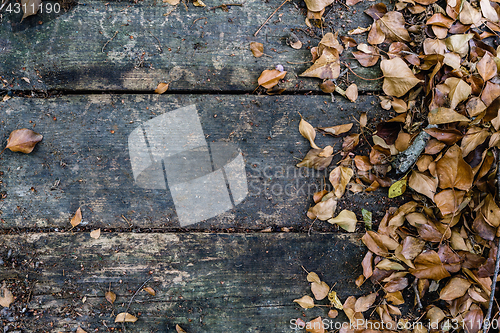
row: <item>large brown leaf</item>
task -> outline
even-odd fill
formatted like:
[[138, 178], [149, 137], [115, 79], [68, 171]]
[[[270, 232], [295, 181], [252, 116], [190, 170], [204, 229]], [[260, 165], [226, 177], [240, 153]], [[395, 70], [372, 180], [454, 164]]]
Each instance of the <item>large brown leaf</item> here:
[[438, 183], [437, 179], [420, 172], [412, 171], [408, 181], [408, 185], [414, 190], [424, 195], [433, 200], [435, 195]]
[[464, 191], [455, 190], [451, 189], [447, 189], [440, 192], [435, 195], [434, 200], [437, 206], [440, 210], [442, 215], [453, 214], [451, 213], [456, 213], [460, 205], [463, 201], [465, 195]]
[[402, 13], [395, 11], [388, 12], [380, 19], [381, 23], [379, 26], [382, 32], [385, 34], [386, 38], [392, 41], [408, 42], [412, 40], [411, 39], [408, 32], [404, 26], [405, 25], [405, 21]]
[[447, 301], [450, 301], [463, 296], [471, 285], [469, 281], [463, 278], [459, 277], [453, 277], [440, 292], [440, 299]]
[[468, 118], [449, 108], [439, 107], [429, 111], [428, 118], [429, 124], [434, 125], [441, 124], [445, 124], [455, 122], [466, 122], [470, 121]]
[[444, 267], [437, 253], [431, 250], [432, 251], [426, 251], [417, 256], [414, 261], [415, 269], [410, 268], [409, 271], [412, 275], [422, 279], [427, 279], [440, 280], [450, 276], [450, 274]]
[[279, 71], [275, 69], [271, 69], [273, 70], [264, 70], [261, 74], [258, 79], [258, 84], [262, 86], [267, 89], [269, 89], [273, 87], [278, 84], [280, 80], [284, 78], [287, 72], [285, 71]]
[[400, 97], [404, 95], [412, 88], [416, 85], [421, 82], [413, 73], [406, 64], [401, 58], [396, 58], [389, 60], [382, 60], [380, 67], [382, 71], [384, 76], [383, 89], [386, 94], [391, 96]]
[[453, 145], [463, 137], [462, 133], [459, 130], [455, 129], [446, 129], [434, 128], [430, 128], [428, 129], [424, 129], [425, 132], [438, 140], [439, 140], [443, 142], [448, 145]]
[[436, 170], [439, 181], [439, 187], [443, 189], [451, 188], [455, 188], [467, 191], [472, 187], [473, 179], [473, 175], [471, 166], [463, 160], [461, 149], [457, 145], [453, 145], [448, 149], [446, 153], [436, 164]]

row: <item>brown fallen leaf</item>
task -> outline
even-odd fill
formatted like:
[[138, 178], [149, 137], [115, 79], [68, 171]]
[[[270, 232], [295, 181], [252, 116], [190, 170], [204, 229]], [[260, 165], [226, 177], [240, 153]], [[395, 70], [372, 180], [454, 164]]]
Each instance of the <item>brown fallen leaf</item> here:
[[9, 137], [7, 140], [7, 145], [0, 154], [7, 148], [14, 152], [20, 152], [28, 154], [32, 152], [36, 144], [43, 139], [42, 135], [33, 131], [29, 129], [24, 128], [22, 129], [15, 130], [11, 132]]
[[466, 192], [452, 189], [447, 189], [449, 190], [444, 190], [436, 194], [434, 198], [435, 203], [440, 210], [442, 215], [444, 215], [456, 213], [460, 205], [463, 201], [464, 196]]
[[422, 194], [433, 200], [437, 189], [438, 183], [437, 179], [420, 172], [413, 171], [409, 178], [408, 184], [411, 188], [417, 192]]
[[328, 294], [330, 289], [330, 287], [323, 281], [318, 282], [312, 282], [311, 285], [311, 291], [313, 294], [316, 300], [321, 300], [325, 298]]
[[306, 324], [306, 332], [315, 333], [324, 333], [325, 331], [325, 329], [323, 321], [321, 317], [317, 317]]
[[298, 167], [304, 167], [313, 168], [320, 171], [326, 169], [330, 165], [333, 158], [333, 155], [324, 156], [324, 149], [311, 149], [306, 155], [303, 160], [296, 165]]
[[99, 238], [101, 233], [101, 229], [100, 228], [95, 230], [94, 230], [90, 232], [90, 237], [96, 239], [98, 239]]
[[398, 41], [402, 42], [404, 41], [408, 42], [412, 40], [411, 39], [408, 32], [404, 26], [405, 25], [405, 21], [402, 13], [395, 11], [390, 11], [385, 14], [379, 21], [383, 23], [380, 26], [381, 31], [385, 34], [386, 38], [392, 41]]
[[473, 7], [471, 5], [468, 1], [463, 1], [462, 6], [462, 10], [460, 11], [459, 18], [460, 22], [465, 25], [469, 25], [479, 23], [482, 17], [480, 12]]
[[145, 287], [144, 290], [145, 291], [152, 296], [155, 296], [156, 294], [155, 290], [153, 288], [149, 287]]
[[287, 72], [285, 71], [280, 71], [276, 69], [271, 69], [273, 70], [264, 70], [261, 74], [258, 79], [258, 84], [262, 86], [267, 89], [269, 89], [275, 86], [279, 83], [280, 80], [284, 78]]
[[343, 229], [349, 232], [354, 232], [356, 228], [357, 219], [355, 213], [351, 211], [347, 210], [342, 210], [338, 215], [338, 216], [334, 218], [328, 219], [327, 223], [328, 222], [332, 224], [336, 224]]
[[206, 6], [202, 0], [194, 0], [193, 3], [194, 6], [199, 7], [206, 7]]
[[158, 94], [162, 94], [166, 92], [167, 91], [169, 87], [169, 83], [160, 82], [154, 92]]
[[0, 289], [0, 306], [7, 308], [14, 302], [14, 296], [6, 286], [6, 282], [4, 280], [2, 286]]
[[475, 149], [487, 139], [491, 135], [486, 129], [475, 126], [471, 126], [467, 132], [462, 140], [461, 147], [463, 156], [466, 156]]
[[258, 58], [264, 55], [264, 47], [262, 43], [256, 42], [250, 42], [250, 49], [254, 57]]
[[309, 272], [306, 278], [307, 281], [310, 282], [314, 282], [321, 283], [321, 281], [317, 273], [313, 272]]
[[433, 125], [442, 124], [446, 124], [454, 122], [467, 122], [471, 121], [468, 118], [449, 108], [440, 107], [429, 111], [428, 118], [429, 124]]
[[404, 95], [412, 88], [416, 85], [422, 81], [417, 79], [409, 68], [404, 61], [400, 58], [395, 58], [390, 60], [382, 60], [380, 67], [384, 75], [383, 90], [387, 95], [391, 96], [400, 97]]
[[471, 188], [473, 181], [472, 167], [463, 160], [461, 149], [456, 145], [454, 145], [449, 148], [445, 154], [436, 164], [436, 170], [439, 181], [439, 187], [443, 189], [451, 188], [455, 188], [467, 191]]
[[351, 130], [352, 126], [353, 128], [353, 123], [347, 123], [349, 124], [345, 124], [328, 127], [319, 127], [318, 129], [328, 134], [330, 134], [336, 136], [346, 133]]
[[431, 251], [426, 251], [417, 256], [414, 261], [415, 269], [410, 268], [409, 271], [410, 273], [418, 278], [425, 279], [441, 280], [442, 279], [450, 276], [450, 274], [444, 267], [438, 255], [435, 251], [429, 250]]
[[114, 303], [116, 299], [116, 295], [115, 293], [111, 291], [107, 291], [105, 294], [105, 297], [108, 302], [112, 304], [114, 304]]
[[302, 297], [303, 298], [293, 300], [293, 302], [295, 302], [299, 304], [302, 308], [307, 309], [312, 308], [315, 306], [313, 298], [307, 295], [306, 295]]
[[495, 62], [488, 52], [486, 52], [482, 59], [477, 63], [476, 68], [479, 74], [480, 74], [484, 81], [487, 81], [491, 79], [496, 76], [497, 72], [497, 66]]
[[299, 131], [303, 137], [307, 139], [310, 143], [311, 147], [314, 149], [320, 149], [315, 143], [314, 141], [316, 136], [316, 131], [313, 126], [306, 121], [301, 117], [301, 121], [299, 123]]
[[76, 333], [87, 333], [87, 331], [83, 330], [79, 325], [77, 329], [76, 328]]
[[319, 202], [308, 210], [307, 215], [310, 219], [318, 219], [324, 221], [332, 218], [335, 212], [337, 204], [337, 200], [332, 197], [330, 197]]
[[334, 0], [305, 0], [306, 5], [308, 9], [309, 10], [313, 12], [319, 12], [323, 10], [324, 8], [328, 6], [334, 2]]
[[450, 109], [455, 109], [459, 103], [467, 99], [471, 95], [472, 89], [466, 82], [460, 79], [454, 77], [446, 79], [445, 83], [450, 89], [449, 93], [450, 105]]
[[330, 172], [329, 177], [330, 182], [334, 188], [334, 193], [337, 198], [341, 198], [345, 192], [346, 187], [350, 180], [354, 174], [354, 172], [351, 168], [340, 166], [334, 169]]
[[82, 217], [81, 208], [79, 207], [76, 212], [74, 216], [72, 218], [70, 222], [73, 227], [75, 227], [81, 223], [82, 219]]
[[305, 77], [314, 77], [322, 79], [337, 79], [340, 74], [340, 67], [339, 54], [336, 49], [326, 48], [323, 52], [319, 58], [314, 62], [314, 64], [301, 74], [298, 76]]
[[495, 23], [499, 21], [499, 17], [497, 11], [493, 7], [490, 2], [489, 0], [480, 0], [480, 5], [483, 16], [489, 21]]
[[187, 333], [180, 325], [176, 324], [175, 329], [176, 327], [176, 332], [179, 333]]
[[448, 282], [445, 287], [441, 290], [440, 295], [440, 299], [447, 301], [451, 301], [465, 295], [472, 283], [463, 278], [459, 277], [452, 277]]
[[377, 63], [380, 58], [380, 54], [374, 50], [375, 51], [372, 53], [368, 53], [361, 51], [356, 51], [352, 52], [353, 55], [363, 67], [369, 67], [373, 66]]
[[33, 15], [37, 14], [38, 11], [41, 6], [42, 0], [21, 0], [21, 6], [24, 13], [22, 19], [22, 20], [27, 17]]
[[357, 100], [358, 96], [358, 90], [357, 85], [353, 83], [346, 89], [345, 93], [347, 97], [351, 102], [355, 102]]
[[122, 312], [117, 315], [114, 322], [116, 323], [121, 322], [131, 322], [133, 323], [137, 321], [138, 319], [137, 317], [131, 314], [124, 312]]

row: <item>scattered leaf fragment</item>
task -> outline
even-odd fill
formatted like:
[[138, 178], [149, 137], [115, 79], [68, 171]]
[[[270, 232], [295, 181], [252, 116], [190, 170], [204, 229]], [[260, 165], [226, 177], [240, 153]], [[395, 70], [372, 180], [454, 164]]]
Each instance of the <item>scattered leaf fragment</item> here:
[[95, 230], [94, 230], [90, 232], [90, 237], [96, 239], [98, 239], [99, 238], [101, 233], [101, 229], [100, 228]]
[[115, 293], [111, 291], [107, 291], [105, 294], [105, 297], [108, 302], [112, 304], [114, 304], [114, 303], [116, 299], [116, 295]]
[[14, 302], [14, 296], [6, 286], [6, 282], [4, 280], [2, 286], [0, 289], [0, 306], [7, 308]]
[[415, 77], [413, 73], [406, 64], [401, 58], [394, 58], [389, 60], [382, 60], [380, 67], [383, 73], [384, 77], [383, 90], [386, 94], [391, 96], [400, 97], [404, 95], [412, 88], [416, 85], [422, 81]]

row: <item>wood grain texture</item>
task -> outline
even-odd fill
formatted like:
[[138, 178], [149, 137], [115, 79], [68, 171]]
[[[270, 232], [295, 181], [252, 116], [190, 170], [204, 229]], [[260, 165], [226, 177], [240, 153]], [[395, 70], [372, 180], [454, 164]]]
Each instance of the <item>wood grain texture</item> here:
[[[27, 155], [6, 150], [0, 157], [1, 184], [0, 190], [5, 198], [0, 201], [0, 228], [22, 227], [26, 228], [47, 227], [68, 228], [71, 217], [78, 208], [82, 207], [83, 227], [123, 228], [178, 228], [179, 224], [170, 191], [143, 189], [135, 184], [129, 155], [128, 138], [132, 131], [145, 122], [167, 112], [192, 104], [196, 105], [201, 125], [208, 143], [223, 142], [236, 144], [243, 154], [248, 184], [248, 197], [235, 208], [214, 218], [189, 226], [193, 230], [229, 228], [260, 230], [269, 226], [285, 226], [307, 231], [312, 221], [304, 215], [312, 203], [312, 194], [328, 185], [328, 172], [294, 167], [309, 151], [309, 144], [298, 132], [299, 113], [314, 126], [331, 126], [355, 121], [361, 112], [367, 112], [371, 123], [390, 116], [387, 111], [380, 112], [378, 97], [362, 95], [355, 104], [338, 97], [333, 104], [328, 96], [253, 96], [231, 95], [212, 96], [186, 95], [76, 95], [47, 99], [13, 98], [0, 104], [0, 112], [4, 115], [0, 123], [1, 140], [4, 145], [10, 132], [19, 128], [31, 128], [45, 136], [33, 152]], [[337, 209], [349, 209], [360, 215], [362, 207], [372, 210], [376, 220], [382, 217], [385, 209], [390, 203], [383, 191], [366, 194], [347, 194]], [[316, 142], [320, 146], [333, 145], [336, 152], [341, 147], [342, 139], [318, 134]], [[314, 223], [321, 230], [335, 230], [327, 222]], [[341, 155], [336, 155], [332, 168]], [[356, 124], [352, 131], [358, 131]]]
[[[189, 332], [291, 332], [289, 320], [295, 318], [312, 319], [318, 316], [326, 317], [327, 308], [301, 309], [293, 300], [306, 294], [312, 296], [302, 266], [309, 271], [316, 271], [330, 286], [334, 285], [342, 302], [350, 295], [359, 296], [369, 288], [366, 284], [359, 290], [353, 282], [361, 272], [360, 262], [364, 250], [357, 235], [277, 233], [237, 234], [167, 233], [157, 234], [105, 233], [97, 240], [90, 238], [88, 233], [71, 234], [67, 233], [29, 234], [3, 236], [0, 240], [0, 257], [5, 263], [0, 272], [0, 280], [7, 280], [8, 286], [18, 298], [6, 314], [18, 307], [26, 307], [24, 313], [7, 324], [31, 332], [73, 332], [79, 325], [88, 332], [103, 332], [113, 327], [121, 329], [121, 324], [114, 324], [114, 317], [120, 312], [125, 311], [135, 291], [145, 282], [157, 292], [154, 297], [141, 290], [132, 301], [129, 312], [140, 318], [135, 324], [125, 324], [129, 332], [175, 332], [174, 325], [179, 324]], [[104, 292], [112, 290], [117, 296], [114, 307], [105, 300]], [[346, 320], [342, 315], [335, 320]]]
[[[4, 90], [131, 91], [153, 91], [159, 82], [170, 82], [170, 92], [182, 92], [253, 91], [257, 86], [257, 79], [263, 70], [270, 69], [281, 63], [288, 72], [285, 83], [280, 86], [290, 92], [318, 91], [319, 79], [297, 77], [310, 65], [311, 56], [309, 48], [318, 44], [319, 40], [312, 31], [306, 32], [304, 2], [292, 2], [285, 4], [261, 31], [257, 37], [253, 36], [259, 27], [280, 4], [281, 0], [259, 1], [245, 1], [242, 7], [233, 6], [226, 12], [219, 8], [210, 10], [209, 8], [221, 5], [222, 1], [207, 2], [207, 8], [189, 6], [187, 11], [182, 4], [174, 7], [156, 0], [147, 0], [136, 3], [83, 0], [66, 12], [54, 13], [44, 13], [29, 17], [20, 23], [22, 14], [5, 13], [0, 23], [0, 73]], [[342, 34], [359, 26], [365, 27], [371, 25], [371, 19], [362, 11], [372, 3], [361, 3], [349, 9], [337, 3], [326, 14], [324, 33], [334, 29]], [[363, 81], [350, 74], [343, 78], [356, 83], [361, 91], [380, 91], [380, 81]], [[258, 59], [253, 57], [248, 47], [251, 40], [265, 44], [265, 53], [269, 55]], [[286, 44], [286, 38], [293, 29], [304, 44], [302, 50], [295, 50]], [[359, 66], [356, 70], [362, 77], [373, 78], [381, 75], [376, 67], [366, 68]], [[359, 65], [348, 50], [341, 58], [353, 67]], [[366, 38], [366, 34], [353, 36], [361, 42]]]

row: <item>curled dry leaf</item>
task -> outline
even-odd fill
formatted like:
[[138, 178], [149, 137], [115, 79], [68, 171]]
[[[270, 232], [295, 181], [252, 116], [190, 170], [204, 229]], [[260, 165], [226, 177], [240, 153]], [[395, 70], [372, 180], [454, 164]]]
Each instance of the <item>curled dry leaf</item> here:
[[115, 319], [115, 323], [122, 322], [131, 322], [133, 323], [137, 321], [138, 319], [137, 317], [131, 314], [124, 312], [122, 312], [117, 315]]
[[302, 308], [307, 309], [312, 308], [315, 306], [313, 298], [307, 295], [306, 295], [302, 297], [303, 298], [293, 300], [293, 302], [295, 302], [299, 304]]
[[342, 210], [338, 215], [337, 217], [329, 219], [328, 222], [332, 224], [336, 224], [338, 225], [345, 230], [349, 232], [354, 232], [356, 228], [357, 219], [355, 213], [351, 211], [347, 210]]
[[331, 154], [325, 157], [324, 151], [323, 149], [311, 149], [306, 155], [302, 161], [295, 166], [300, 167], [304, 167], [313, 168], [320, 171], [326, 169], [330, 164], [333, 158]]
[[347, 123], [349, 124], [345, 124], [328, 127], [319, 127], [318, 129], [328, 134], [330, 134], [336, 136], [346, 133], [352, 129], [353, 123]]
[[250, 49], [254, 57], [258, 58], [264, 55], [264, 47], [262, 43], [256, 42], [251, 42], [250, 45]]
[[116, 295], [115, 293], [111, 291], [107, 291], [105, 294], [105, 297], [108, 302], [112, 304], [114, 304], [114, 303], [116, 299]]
[[98, 239], [99, 238], [101, 233], [101, 229], [100, 228], [95, 230], [94, 230], [90, 232], [90, 237], [96, 239]]
[[337, 198], [341, 198], [345, 192], [345, 188], [354, 174], [354, 172], [351, 168], [340, 166], [330, 172], [329, 179], [334, 188], [334, 193]]
[[169, 87], [169, 83], [160, 82], [154, 92], [158, 94], [162, 94], [166, 92], [167, 91]]
[[306, 121], [301, 117], [301, 120], [299, 124], [299, 131], [303, 137], [307, 139], [310, 143], [311, 147], [314, 149], [320, 149], [315, 143], [314, 141], [316, 136], [316, 131], [313, 126]]
[[280, 80], [284, 78], [287, 72], [285, 71], [280, 71], [276, 69], [271, 69], [273, 70], [264, 70], [261, 74], [258, 79], [258, 84], [262, 86], [267, 89], [268, 89], [272, 88], [278, 84]]
[[81, 208], [79, 207], [75, 213], [75, 214], [72, 218], [70, 222], [73, 227], [75, 227], [81, 223], [82, 219], [82, 217]]
[[397, 197], [405, 193], [407, 185], [407, 179], [408, 178], [404, 177], [403, 178], [397, 181], [390, 186], [388, 193], [388, 197], [391, 198]]
[[28, 154], [32, 152], [36, 144], [43, 139], [42, 135], [33, 131], [29, 129], [24, 128], [22, 129], [15, 130], [11, 132], [9, 137], [7, 140], [7, 145], [4, 149], [9, 149], [14, 152], [20, 152]]
[[7, 308], [14, 302], [14, 297], [10, 290], [6, 287], [6, 283], [4, 280], [0, 289], [0, 306]]
[[422, 81], [415, 77], [413, 73], [402, 59], [398, 58], [395, 58], [390, 60], [382, 60], [380, 67], [383, 73], [384, 77], [383, 90], [386, 94], [391, 96], [400, 97], [404, 95], [412, 88], [416, 85]]
[[336, 308], [340, 310], [343, 310], [343, 306], [336, 292], [332, 290], [328, 295], [328, 298], [331, 304]]

